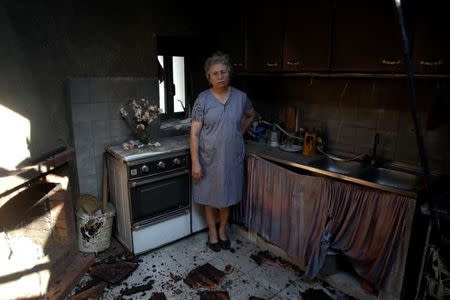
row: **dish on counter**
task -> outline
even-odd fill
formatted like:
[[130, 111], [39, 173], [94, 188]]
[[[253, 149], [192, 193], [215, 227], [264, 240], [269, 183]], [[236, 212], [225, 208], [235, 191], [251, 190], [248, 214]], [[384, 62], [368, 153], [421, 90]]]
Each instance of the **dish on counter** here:
[[298, 152], [302, 150], [302, 146], [300, 145], [289, 145], [283, 144], [282, 146], [281, 144], [279, 148], [284, 151], [291, 152]]

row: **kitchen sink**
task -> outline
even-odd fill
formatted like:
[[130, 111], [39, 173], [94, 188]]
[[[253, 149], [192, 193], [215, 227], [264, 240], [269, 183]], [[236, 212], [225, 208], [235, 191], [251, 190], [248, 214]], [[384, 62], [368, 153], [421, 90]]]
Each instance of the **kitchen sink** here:
[[321, 159], [310, 163], [310, 166], [320, 169], [328, 171], [345, 175], [354, 176], [360, 176], [367, 171], [365, 167], [361, 162], [355, 161], [335, 161], [330, 159], [324, 158], [326, 159]]
[[380, 167], [370, 168], [366, 174], [367, 179], [373, 182], [383, 185], [405, 190], [413, 190], [421, 184], [421, 179], [420, 175], [397, 170]]
[[374, 183], [398, 189], [407, 190], [416, 190], [421, 184], [421, 175], [403, 170], [384, 167], [377, 167], [371, 166], [360, 161], [335, 161], [327, 158], [310, 162], [309, 166], [335, 173], [340, 174]]

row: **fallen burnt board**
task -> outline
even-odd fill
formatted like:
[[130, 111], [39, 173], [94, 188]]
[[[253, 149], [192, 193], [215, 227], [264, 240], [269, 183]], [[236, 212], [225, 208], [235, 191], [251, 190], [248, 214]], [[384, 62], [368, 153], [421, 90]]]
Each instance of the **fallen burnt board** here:
[[203, 291], [201, 292], [200, 293], [200, 300], [231, 300], [227, 291]]
[[90, 274], [95, 277], [99, 278], [112, 284], [120, 282], [126, 278], [132, 272], [138, 267], [138, 263], [134, 262], [120, 261], [115, 263], [109, 264], [110, 263], [100, 264], [96, 265], [90, 268]]
[[202, 288], [215, 289], [223, 280], [225, 276], [224, 272], [217, 269], [209, 263], [205, 264], [197, 267], [191, 271], [189, 273], [184, 280], [187, 285], [192, 288]]
[[97, 282], [89, 287], [90, 288], [86, 288], [82, 291], [76, 292], [78, 293], [71, 297], [70, 296], [70, 300], [81, 300], [93, 298], [99, 298], [103, 293], [104, 288], [107, 286], [107, 283], [103, 281], [99, 281], [101, 282]]
[[140, 292], [152, 289], [153, 288], [154, 280], [151, 280], [147, 283], [142, 285], [134, 286], [130, 288], [123, 289], [120, 293], [122, 296], [126, 295], [126, 296], [134, 294]]
[[326, 293], [323, 290], [319, 289], [309, 289], [301, 293], [302, 299], [307, 300], [331, 300], [332, 298]]
[[264, 262], [270, 263], [277, 264], [284, 268], [287, 268], [295, 272], [301, 272], [300, 268], [297, 266], [284, 259], [279, 256], [273, 256], [269, 251], [265, 250], [266, 251], [260, 251], [256, 254], [251, 254], [250, 257], [253, 261], [259, 265], [260, 265]]
[[164, 293], [160, 292], [157, 292], [153, 293], [150, 299], [151, 300], [165, 300], [167, 299]]

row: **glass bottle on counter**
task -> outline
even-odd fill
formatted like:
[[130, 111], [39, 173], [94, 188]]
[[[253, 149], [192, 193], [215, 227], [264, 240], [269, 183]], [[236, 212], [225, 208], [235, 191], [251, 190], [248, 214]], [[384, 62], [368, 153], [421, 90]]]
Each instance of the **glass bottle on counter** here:
[[296, 133], [296, 137], [299, 139], [296, 139], [296, 143], [294, 144], [300, 145], [302, 146], [304, 141], [305, 131], [305, 129], [303, 128], [299, 128], [297, 132]]

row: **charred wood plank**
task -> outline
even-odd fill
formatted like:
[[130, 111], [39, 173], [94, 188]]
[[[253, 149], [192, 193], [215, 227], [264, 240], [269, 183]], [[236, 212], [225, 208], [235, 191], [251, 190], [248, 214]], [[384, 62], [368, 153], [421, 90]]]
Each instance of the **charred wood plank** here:
[[94, 285], [89, 288], [82, 291], [69, 298], [71, 300], [81, 300], [91, 298], [96, 298], [100, 297], [103, 293], [104, 288], [106, 287], [107, 283], [102, 281]]
[[204, 291], [200, 292], [200, 300], [230, 300], [229, 293], [226, 291]]
[[121, 261], [111, 264], [102, 264], [96, 265], [90, 268], [90, 274], [95, 277], [97, 277], [103, 280], [113, 284], [120, 282], [130, 275], [138, 266], [138, 263], [134, 262]]
[[154, 292], [151, 297], [150, 300], [165, 300], [167, 299], [164, 293], [162, 292]]
[[185, 283], [192, 288], [202, 288], [215, 289], [223, 280], [225, 276], [225, 272], [219, 270], [207, 262], [206, 264], [197, 267], [191, 271], [189, 273], [184, 280]]
[[123, 296], [127, 295], [126, 296], [134, 294], [140, 292], [152, 289], [154, 282], [154, 280], [150, 280], [147, 284], [140, 285], [129, 288], [122, 290], [121, 290], [120, 294]]

